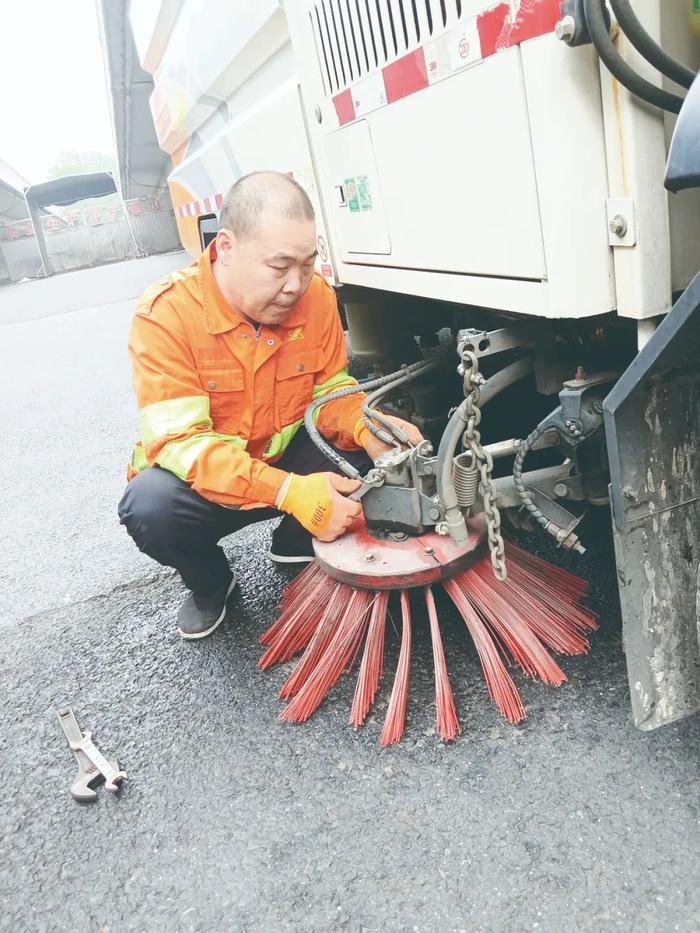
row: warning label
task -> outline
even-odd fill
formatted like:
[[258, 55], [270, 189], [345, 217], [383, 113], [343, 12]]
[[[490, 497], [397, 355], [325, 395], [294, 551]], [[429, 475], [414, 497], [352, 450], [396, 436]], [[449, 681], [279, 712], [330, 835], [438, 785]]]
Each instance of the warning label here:
[[349, 208], [351, 212], [360, 212], [360, 206], [357, 189], [356, 179], [354, 178], [346, 178], [344, 183], [345, 187], [346, 199]]
[[345, 179], [344, 184], [345, 190], [346, 202], [351, 212], [367, 211], [372, 210], [373, 205], [368, 177], [364, 175]]
[[372, 210], [372, 201], [369, 186], [369, 182], [367, 176], [358, 176], [356, 180], [357, 184], [357, 193], [360, 206], [360, 210]]

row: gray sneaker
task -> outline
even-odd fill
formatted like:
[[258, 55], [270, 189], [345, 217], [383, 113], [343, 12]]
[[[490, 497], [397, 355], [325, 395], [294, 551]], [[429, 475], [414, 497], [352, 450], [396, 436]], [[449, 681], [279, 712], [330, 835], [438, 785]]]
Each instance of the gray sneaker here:
[[213, 632], [225, 618], [228, 598], [237, 583], [235, 574], [232, 574], [230, 582], [213, 595], [205, 598], [195, 596], [192, 592], [187, 596], [179, 610], [178, 619], [178, 630], [182, 638], [191, 640], [204, 638]]

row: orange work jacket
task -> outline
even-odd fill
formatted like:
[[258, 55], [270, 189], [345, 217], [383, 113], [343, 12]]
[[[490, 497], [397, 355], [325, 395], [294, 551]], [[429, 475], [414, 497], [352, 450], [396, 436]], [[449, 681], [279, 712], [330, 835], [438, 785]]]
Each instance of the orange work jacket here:
[[[273, 466], [303, 423], [304, 410], [313, 399], [340, 388], [358, 384], [348, 374], [345, 341], [333, 289], [316, 273], [308, 290], [281, 325], [256, 327], [226, 303], [213, 277], [212, 262], [216, 255], [213, 242], [196, 262], [163, 278], [145, 292], [138, 304], [129, 337], [134, 387], [140, 412], [140, 439], [135, 446], [127, 476], [156, 464], [174, 473], [204, 497], [226, 505], [249, 507], [260, 504], [273, 505], [287, 473]], [[316, 426], [325, 437], [341, 449], [356, 449], [364, 396], [358, 393], [322, 406]]]

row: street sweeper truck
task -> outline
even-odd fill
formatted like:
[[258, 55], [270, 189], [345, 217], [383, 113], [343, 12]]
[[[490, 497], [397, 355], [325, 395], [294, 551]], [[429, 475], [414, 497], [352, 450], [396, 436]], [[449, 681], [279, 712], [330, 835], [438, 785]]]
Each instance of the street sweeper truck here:
[[[588, 508], [605, 508], [611, 515], [634, 722], [647, 730], [700, 709], [699, 591], [700, 533], [700, 363], [700, 111], [698, 3], [691, 0], [243, 0], [236, 3], [165, 0], [131, 4], [130, 19], [141, 63], [155, 78], [151, 106], [159, 145], [173, 160], [168, 181], [183, 245], [195, 257], [215, 235], [223, 196], [238, 176], [264, 169], [286, 172], [306, 189], [316, 209], [318, 270], [336, 288], [356, 364], [368, 371], [367, 427], [395, 445], [362, 483], [365, 526], [353, 537], [319, 549], [316, 570], [357, 591], [386, 591], [442, 581], [456, 604], [477, 599], [484, 575], [472, 559], [481, 546], [496, 579], [507, 577], [500, 523], [506, 519], [577, 553], [587, 546], [579, 525]], [[408, 448], [380, 412], [391, 411], [421, 427], [426, 444]], [[516, 563], [519, 580], [534, 567], [522, 553]], [[575, 597], [577, 584], [568, 580], [552, 587]], [[373, 617], [385, 607], [384, 595], [374, 601]], [[307, 411], [307, 429], [314, 435], [313, 411]], [[472, 582], [459, 588], [469, 565]]]

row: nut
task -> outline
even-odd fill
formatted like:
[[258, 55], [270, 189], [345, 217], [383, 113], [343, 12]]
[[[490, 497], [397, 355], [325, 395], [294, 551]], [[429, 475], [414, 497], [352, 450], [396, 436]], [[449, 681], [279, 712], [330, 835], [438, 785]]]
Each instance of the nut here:
[[555, 25], [555, 34], [557, 39], [570, 44], [574, 37], [576, 30], [576, 22], [573, 16], [569, 15], [566, 15]]
[[609, 228], [611, 233], [621, 238], [626, 235], [628, 228], [627, 222], [625, 218], [618, 214], [612, 218], [609, 224]]

